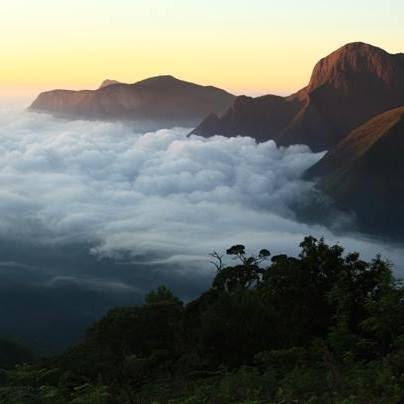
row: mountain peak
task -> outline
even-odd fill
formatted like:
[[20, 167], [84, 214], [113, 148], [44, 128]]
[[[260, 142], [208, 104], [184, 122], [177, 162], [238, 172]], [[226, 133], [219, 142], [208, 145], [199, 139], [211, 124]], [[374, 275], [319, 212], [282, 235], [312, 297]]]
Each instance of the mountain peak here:
[[309, 92], [325, 84], [331, 85], [335, 88], [345, 88], [349, 87], [358, 75], [371, 75], [387, 85], [393, 85], [397, 71], [397, 56], [404, 58], [404, 54], [393, 55], [378, 47], [362, 42], [353, 42], [345, 45], [320, 60], [314, 68], [308, 88]]
[[159, 76], [154, 76], [137, 82], [134, 84], [157, 84], [157, 85], [173, 83], [182, 82], [182, 80], [178, 79], [172, 75], [157, 75]]
[[112, 85], [118, 84], [122, 84], [118, 81], [109, 79], [105, 79], [101, 84], [99, 87], [99, 89]]
[[206, 136], [217, 134], [232, 136], [236, 134], [253, 137], [260, 141], [274, 139], [278, 145], [307, 144], [315, 151], [327, 150], [335, 145], [354, 128], [365, 122], [371, 117], [390, 109], [404, 105], [404, 53], [391, 54], [382, 49], [363, 42], [352, 42], [341, 47], [319, 61], [314, 68], [309, 84], [296, 93], [286, 97], [267, 96], [255, 98], [239, 96], [225, 113], [217, 117], [211, 117], [196, 128], [193, 133]]
[[387, 53], [386, 51], [381, 48], [378, 47], [364, 42], [358, 41], [353, 41], [355, 42], [350, 42], [342, 46], [332, 53], [338, 52], [343, 50], [356, 51], [362, 50], [367, 51], [376, 51], [380, 52]]

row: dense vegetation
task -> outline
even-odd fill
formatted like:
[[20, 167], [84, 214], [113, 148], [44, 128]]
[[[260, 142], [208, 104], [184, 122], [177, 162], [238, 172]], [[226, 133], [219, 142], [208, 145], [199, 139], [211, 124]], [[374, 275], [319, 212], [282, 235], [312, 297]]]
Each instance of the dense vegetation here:
[[301, 252], [298, 258], [281, 255], [270, 257], [269, 250], [263, 250], [255, 257], [247, 257], [244, 246], [238, 245], [227, 250], [228, 255], [235, 258], [235, 265], [224, 266], [225, 257], [217, 253], [211, 254], [218, 271], [210, 289], [195, 300], [185, 305], [166, 288], [161, 287], [147, 295], [144, 305], [114, 309], [89, 329], [82, 343], [56, 357], [2, 371], [0, 375], [0, 403], [72, 403], [81, 404], [182, 403], [289, 403], [293, 402], [330, 403], [399, 403], [404, 401], [404, 290], [392, 275], [390, 265], [377, 257], [372, 262], [363, 262], [357, 253], [345, 254], [339, 245], [330, 245], [308, 236], [301, 244]]

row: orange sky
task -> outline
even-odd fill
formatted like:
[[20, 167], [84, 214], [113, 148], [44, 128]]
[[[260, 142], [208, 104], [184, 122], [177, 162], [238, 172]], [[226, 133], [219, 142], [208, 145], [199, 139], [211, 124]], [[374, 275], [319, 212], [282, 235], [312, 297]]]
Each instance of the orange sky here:
[[155, 75], [171, 74], [179, 78], [204, 84], [212, 84], [236, 93], [259, 94], [271, 92], [285, 95], [307, 84], [314, 62], [345, 43], [359, 40], [380, 46], [393, 53], [404, 50], [404, 2], [396, 0], [375, 1], [285, 0], [281, 2], [273, 0], [231, 0], [194, 2], [182, 0], [12, 0], [5, 0], [2, 6], [2, 20], [0, 26], [0, 42], [2, 53], [0, 68], [0, 90], [3, 95], [34, 94], [40, 90], [52, 88], [96, 88], [105, 77], [125, 82], [132, 82]]

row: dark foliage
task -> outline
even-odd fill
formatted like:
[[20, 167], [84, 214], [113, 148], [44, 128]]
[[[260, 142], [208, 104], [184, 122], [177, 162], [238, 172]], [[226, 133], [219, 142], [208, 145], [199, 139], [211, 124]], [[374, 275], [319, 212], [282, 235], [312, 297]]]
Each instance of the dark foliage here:
[[301, 252], [297, 258], [279, 255], [270, 258], [269, 250], [261, 250], [257, 256], [247, 256], [245, 246], [237, 245], [228, 249], [227, 254], [237, 260], [235, 266], [223, 266], [223, 256], [215, 252], [212, 256], [216, 263], [217, 273], [211, 288], [197, 299], [185, 305], [166, 288], [161, 287], [147, 295], [144, 305], [114, 309], [91, 327], [81, 344], [59, 356], [32, 366], [24, 365], [3, 373], [1, 379], [0, 402], [9, 403], [229, 403], [305, 402], [322, 403], [399, 403], [404, 401], [404, 290], [394, 279], [389, 264], [377, 257], [371, 262], [362, 261], [357, 253], [345, 254], [339, 245], [329, 246], [322, 241], [307, 236], [301, 244]]

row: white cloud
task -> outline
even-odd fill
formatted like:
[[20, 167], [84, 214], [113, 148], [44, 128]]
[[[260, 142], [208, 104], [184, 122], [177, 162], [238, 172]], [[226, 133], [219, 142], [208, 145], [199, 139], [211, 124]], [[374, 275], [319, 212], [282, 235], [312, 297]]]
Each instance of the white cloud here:
[[154, 133], [136, 134], [132, 128], [116, 123], [56, 120], [47, 115], [9, 111], [0, 115], [0, 233], [1, 237], [32, 238], [41, 243], [62, 243], [84, 241], [98, 243], [93, 252], [103, 255], [113, 255], [122, 251], [129, 251], [133, 257], [158, 254], [160, 261], [198, 263], [213, 249], [225, 248], [234, 243], [244, 243], [253, 248], [267, 247], [276, 252], [295, 252], [304, 235], [324, 236], [331, 242], [337, 241], [363, 253], [368, 258], [379, 252], [397, 262], [403, 251], [359, 236], [337, 237], [322, 226], [305, 225], [296, 221], [291, 206], [308, 197], [312, 185], [299, 180], [301, 173], [321, 157], [302, 145], [279, 149], [272, 141], [257, 144], [250, 138], [231, 138], [215, 137], [206, 139], [194, 136], [187, 138], [188, 129], [161, 130]]

